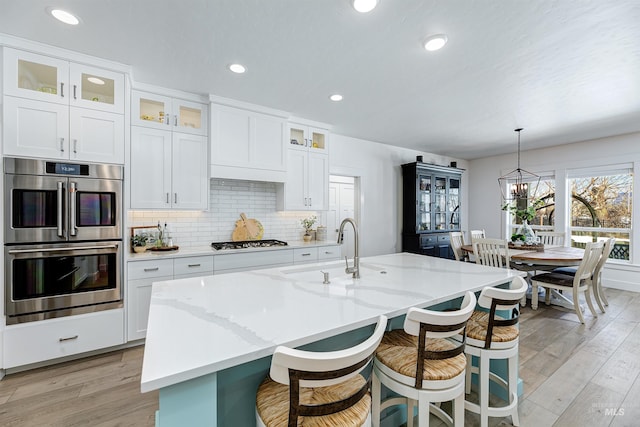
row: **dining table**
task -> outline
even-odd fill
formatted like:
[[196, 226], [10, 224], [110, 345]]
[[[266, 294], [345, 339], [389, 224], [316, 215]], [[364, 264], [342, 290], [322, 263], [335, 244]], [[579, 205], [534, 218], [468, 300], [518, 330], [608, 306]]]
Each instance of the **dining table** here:
[[[508, 251], [511, 268], [528, 272], [527, 281], [531, 284], [531, 277], [538, 271], [545, 271], [560, 267], [565, 267], [578, 266], [582, 261], [584, 254], [584, 250], [579, 248], [555, 245], [545, 245], [542, 250], [538, 250], [531, 248], [516, 248], [509, 246]], [[570, 298], [554, 289], [550, 289], [551, 293], [551, 304], [573, 310], [575, 304]], [[473, 245], [469, 244], [462, 245], [462, 250], [470, 254], [474, 254]]]

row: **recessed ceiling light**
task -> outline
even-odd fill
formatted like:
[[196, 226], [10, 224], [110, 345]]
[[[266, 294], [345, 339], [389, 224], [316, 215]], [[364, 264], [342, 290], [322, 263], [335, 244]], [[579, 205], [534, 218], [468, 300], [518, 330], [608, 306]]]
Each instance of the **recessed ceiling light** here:
[[228, 67], [232, 72], [240, 74], [246, 72], [246, 67], [242, 66], [244, 65], [239, 64], [235, 63], [237, 64], [232, 64]]
[[105, 83], [103, 80], [97, 77], [88, 77], [87, 79], [88, 81], [97, 85], [104, 85]]
[[76, 16], [69, 12], [61, 9], [51, 8], [47, 10], [53, 17], [62, 22], [66, 24], [73, 25], [78, 25], [80, 21]]
[[339, 94], [334, 94], [329, 97], [330, 99], [331, 100], [336, 102], [341, 101], [343, 100], [343, 96]]
[[361, 13], [365, 13], [369, 12], [374, 9], [377, 5], [378, 4], [378, 0], [352, 0], [352, 5], [355, 10]]
[[438, 34], [430, 36], [425, 40], [424, 44], [424, 48], [428, 51], [435, 51], [440, 49], [447, 43], [448, 39], [446, 35], [442, 34]]

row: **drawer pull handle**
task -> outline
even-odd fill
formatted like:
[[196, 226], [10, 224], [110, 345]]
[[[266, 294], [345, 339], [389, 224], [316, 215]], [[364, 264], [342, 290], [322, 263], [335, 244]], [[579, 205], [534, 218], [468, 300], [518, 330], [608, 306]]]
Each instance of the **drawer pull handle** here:
[[79, 337], [78, 335], [74, 335], [74, 336], [63, 338], [59, 338], [59, 342], [63, 342], [68, 341], [75, 340]]
[[301, 256], [309, 256], [312, 254], [310, 253], [305, 253], [301, 254]]
[[199, 263], [197, 264], [188, 264], [188, 267], [199, 267], [202, 265]]
[[325, 251], [325, 253], [326, 255], [333, 254], [333, 252], [327, 251]]
[[156, 268], [144, 268], [145, 273], [146, 272], [157, 271], [159, 270], [159, 267], [154, 267]]

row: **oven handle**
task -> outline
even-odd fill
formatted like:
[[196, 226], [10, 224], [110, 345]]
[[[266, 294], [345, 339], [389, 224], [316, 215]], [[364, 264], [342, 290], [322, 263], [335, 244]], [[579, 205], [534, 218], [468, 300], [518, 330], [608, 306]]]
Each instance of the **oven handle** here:
[[57, 235], [62, 238], [64, 237], [63, 220], [64, 220], [63, 215], [63, 182], [59, 181], [57, 183]]
[[77, 236], [76, 215], [76, 196], [77, 190], [75, 182], [70, 182], [70, 198], [69, 202], [70, 206], [70, 222], [69, 231], [71, 236]]
[[16, 249], [7, 251], [9, 254], [28, 253], [46, 252], [67, 251], [84, 250], [107, 249], [113, 248], [116, 249], [118, 248], [118, 245], [114, 244], [113, 245], [95, 246], [80, 246], [64, 248], [51, 248], [29, 249]]

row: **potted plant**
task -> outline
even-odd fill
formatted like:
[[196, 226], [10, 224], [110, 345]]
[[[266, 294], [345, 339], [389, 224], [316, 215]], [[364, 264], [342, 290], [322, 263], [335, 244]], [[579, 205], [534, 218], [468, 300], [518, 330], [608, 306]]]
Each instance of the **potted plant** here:
[[540, 199], [538, 199], [533, 201], [523, 209], [518, 208], [517, 204], [509, 203], [503, 205], [502, 210], [508, 211], [521, 220], [521, 225], [515, 233], [511, 237], [512, 242], [516, 243], [520, 241], [527, 244], [534, 244], [536, 241], [536, 236], [529, 224], [536, 216], [536, 211], [545, 203]]
[[145, 252], [146, 251], [146, 247], [148, 240], [148, 236], [145, 234], [140, 233], [142, 234], [137, 234], [131, 237], [131, 244], [133, 248], [134, 252], [139, 253]]
[[312, 216], [301, 220], [301, 224], [305, 230], [305, 234], [303, 235], [303, 239], [306, 243], [307, 242], [311, 241], [312, 236], [311, 235], [312, 228], [315, 223], [316, 223], [317, 219], [318, 218], [314, 215]]

